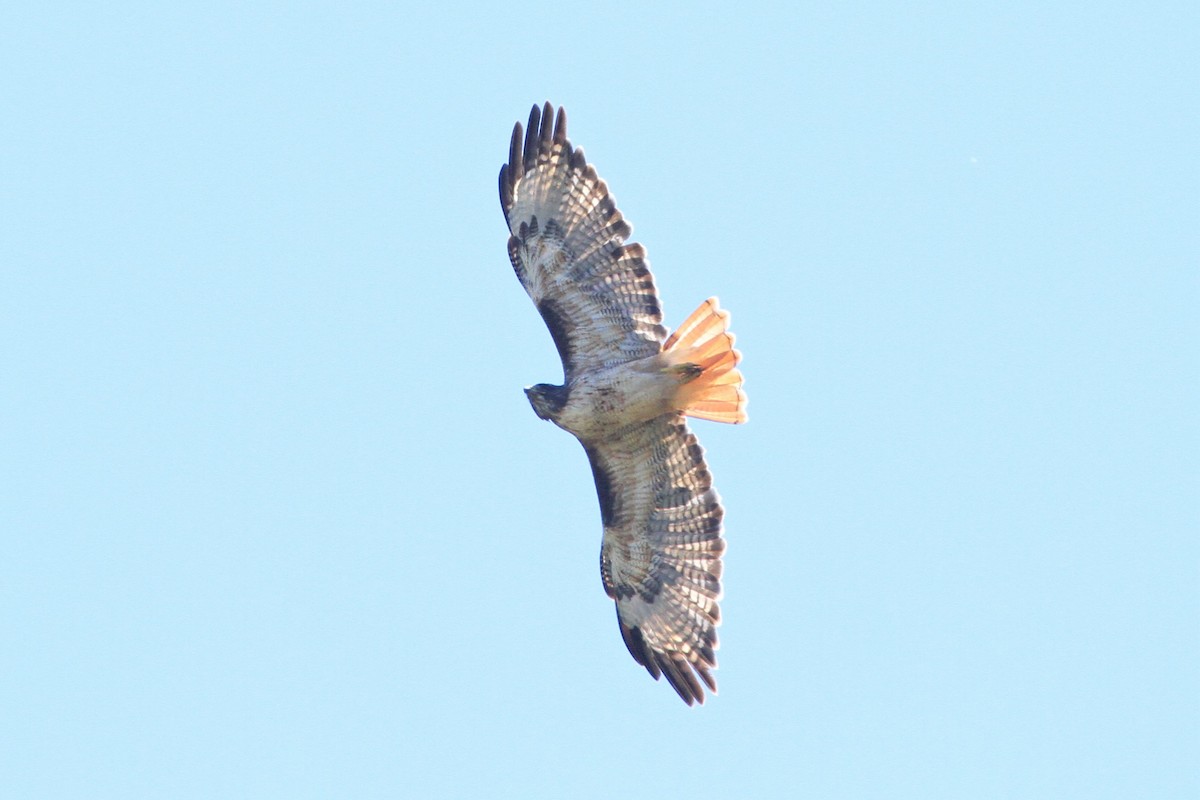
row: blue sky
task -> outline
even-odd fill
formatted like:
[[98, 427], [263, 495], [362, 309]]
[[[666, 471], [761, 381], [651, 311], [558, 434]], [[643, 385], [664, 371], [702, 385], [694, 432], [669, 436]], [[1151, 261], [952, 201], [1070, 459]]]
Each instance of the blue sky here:
[[[1198, 293], [1200, 198], [1197, 11], [1191, 4], [1008, 4], [1003, 10], [946, 3], [626, 6], [314, 4], [20, 4], [7, 12], [0, 40], [0, 486], [1, 780], [11, 797], [494, 797], [1175, 798], [1200, 792]], [[495, 181], [513, 123], [544, 99], [567, 106], [572, 137], [608, 182], [655, 269], [669, 325], [714, 293], [732, 311], [751, 402], [748, 426], [695, 424], [729, 513], [718, 696], [691, 710], [628, 658], [597, 571], [600, 524], [587, 460], [574, 440], [533, 415], [520, 388], [561, 376], [550, 336], [510, 271]]]

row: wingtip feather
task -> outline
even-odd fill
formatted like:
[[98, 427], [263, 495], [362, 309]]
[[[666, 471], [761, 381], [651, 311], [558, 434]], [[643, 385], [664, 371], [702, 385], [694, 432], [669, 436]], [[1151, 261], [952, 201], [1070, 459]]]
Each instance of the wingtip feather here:
[[561, 106], [558, 109], [554, 127], [554, 133], [553, 137], [556, 142], [564, 143], [568, 140], [567, 131], [567, 121], [565, 108]]

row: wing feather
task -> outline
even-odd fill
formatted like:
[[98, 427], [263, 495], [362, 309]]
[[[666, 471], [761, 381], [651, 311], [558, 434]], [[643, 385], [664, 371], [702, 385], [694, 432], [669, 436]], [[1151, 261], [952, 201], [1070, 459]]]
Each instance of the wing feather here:
[[507, 163], [500, 169], [499, 196], [510, 231], [509, 254], [515, 273], [547, 323], [561, 357], [567, 381], [579, 371], [635, 360], [658, 353], [666, 336], [658, 294], [641, 245], [625, 243], [632, 230], [592, 165], [587, 164], [581, 148], [573, 148], [567, 137], [565, 112], [546, 103], [544, 107], [533, 106], [526, 129], [518, 122], [514, 127]]
[[585, 445], [596, 481], [604, 528], [600, 570], [606, 591], [615, 601], [621, 634], [633, 658], [657, 679], [662, 674], [688, 705], [705, 700], [702, 684], [715, 694], [716, 684], [711, 672], [717, 665], [721, 559], [725, 544], [721, 534], [724, 513], [697, 440], [680, 414], [669, 414], [632, 427], [621, 436]]

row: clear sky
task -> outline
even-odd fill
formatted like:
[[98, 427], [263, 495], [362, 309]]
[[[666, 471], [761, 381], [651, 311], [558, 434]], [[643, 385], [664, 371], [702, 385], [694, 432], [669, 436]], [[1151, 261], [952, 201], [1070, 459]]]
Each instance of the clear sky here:
[[[1184, 798], [1200, 794], [1200, 567], [1198, 15], [1195, 4], [749, 4], [497, 4], [493, 10], [452, 3], [16, 3], [0, 27], [0, 780], [9, 798], [573, 798], [628, 797], [1015, 798]], [[545, 99], [568, 108], [571, 135], [606, 179], [648, 253], [671, 325], [713, 293], [732, 311], [751, 403], [748, 426], [695, 425], [729, 513], [718, 697], [690, 710], [628, 657], [598, 575], [599, 515], [587, 459], [571, 437], [533, 416], [521, 387], [561, 378], [552, 340], [509, 268], [495, 181], [513, 123]]]

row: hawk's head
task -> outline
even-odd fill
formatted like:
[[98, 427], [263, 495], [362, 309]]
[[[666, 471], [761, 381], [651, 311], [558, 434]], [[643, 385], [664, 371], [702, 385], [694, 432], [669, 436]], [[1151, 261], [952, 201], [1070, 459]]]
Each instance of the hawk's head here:
[[544, 420], [552, 420], [561, 412], [567, 401], [567, 387], [541, 383], [524, 389], [532, 407], [538, 417]]

